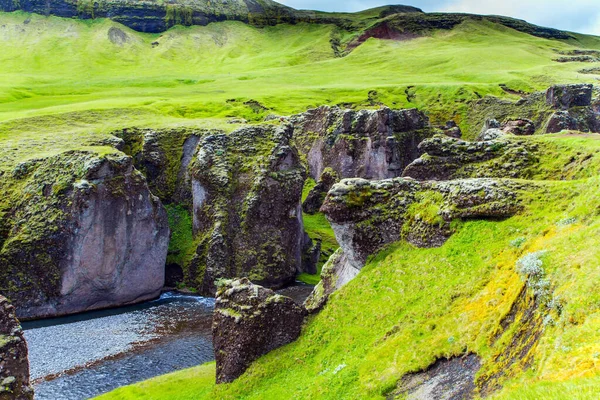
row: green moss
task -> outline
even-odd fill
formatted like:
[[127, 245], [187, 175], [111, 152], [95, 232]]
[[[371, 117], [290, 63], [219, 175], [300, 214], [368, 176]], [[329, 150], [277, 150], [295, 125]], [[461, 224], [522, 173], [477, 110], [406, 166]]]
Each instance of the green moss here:
[[167, 260], [167, 264], [174, 263], [184, 268], [189, 267], [190, 262], [196, 251], [197, 243], [193, 236], [192, 217], [189, 211], [185, 207], [178, 205], [165, 205], [168, 215], [171, 232], [171, 238], [169, 244], [169, 248]]

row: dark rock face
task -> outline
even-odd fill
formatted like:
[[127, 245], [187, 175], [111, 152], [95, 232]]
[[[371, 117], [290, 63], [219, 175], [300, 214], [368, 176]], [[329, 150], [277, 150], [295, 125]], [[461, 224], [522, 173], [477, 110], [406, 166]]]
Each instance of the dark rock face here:
[[571, 85], [558, 85], [550, 87], [546, 93], [546, 100], [548, 104], [557, 109], [566, 110], [575, 107], [587, 107], [591, 105], [593, 90], [593, 84], [573, 84]]
[[16, 317], [14, 308], [5, 297], [0, 296], [0, 400], [33, 400], [34, 396], [34, 391], [30, 384], [29, 370], [28, 349], [20, 324]]
[[571, 85], [559, 85], [549, 88], [546, 94], [546, 100], [548, 105], [557, 110], [548, 120], [546, 128], [546, 133], [555, 133], [565, 130], [575, 130], [585, 132], [600, 132], [600, 115], [592, 103], [593, 93], [593, 85], [589, 84], [575, 84]]
[[131, 158], [117, 154], [101, 156], [92, 153], [72, 151], [17, 167], [14, 175], [23, 181], [22, 191], [25, 195], [8, 211], [9, 233], [0, 252], [1, 286], [5, 289], [1, 292], [14, 301], [19, 316], [23, 318], [49, 317], [144, 301], [158, 296], [164, 284], [164, 270], [169, 238], [167, 215], [160, 201], [150, 193], [144, 177], [134, 169]]
[[330, 293], [354, 278], [363, 267], [368, 257], [382, 249], [385, 245], [403, 240], [420, 247], [440, 247], [453, 233], [451, 222], [457, 219], [469, 219], [504, 218], [512, 216], [521, 208], [519, 194], [524, 189], [523, 185], [514, 181], [487, 179], [472, 179], [441, 182], [419, 182], [412, 179], [397, 178], [373, 182], [358, 178], [343, 180], [331, 189], [322, 208], [333, 228], [342, 251], [333, 256], [325, 270], [323, 284], [316, 287], [313, 296], [307, 302], [307, 308], [312, 311], [321, 307]]
[[320, 259], [321, 253], [321, 249], [322, 243], [320, 239], [316, 239], [313, 241], [306, 233], [305, 238], [305, 242], [302, 254], [302, 271], [312, 275], [316, 274], [318, 271], [318, 263]]
[[330, 168], [326, 168], [323, 172], [318, 182], [308, 195], [302, 206], [304, 212], [308, 214], [314, 214], [318, 212], [324, 201], [327, 194], [333, 185], [339, 181], [337, 173]]
[[297, 305], [292, 299], [276, 294], [272, 291], [253, 284], [246, 278], [234, 281], [228, 281], [222, 284], [217, 293], [213, 322], [213, 340], [216, 359], [217, 374], [216, 379], [217, 383], [227, 383], [233, 381], [243, 374], [253, 361], [273, 350], [292, 342], [299, 337], [306, 311]]
[[244, 0], [211, 2], [203, 0], [193, 2], [181, 1], [166, 3], [121, 0], [106, 2], [55, 0], [0, 0], [0, 10], [7, 12], [18, 10], [45, 15], [54, 15], [59, 17], [88, 19], [97, 18], [109, 18], [137, 31], [157, 33], [162, 32], [176, 24], [187, 25], [206, 25], [210, 23], [228, 20], [236, 20], [261, 26], [287, 22], [292, 23], [296, 22], [295, 10], [269, 0]]
[[241, 129], [228, 135], [214, 135], [205, 137], [200, 144], [197, 156], [192, 165], [193, 220], [194, 234], [200, 242], [186, 278], [187, 283], [197, 288], [204, 294], [214, 294], [216, 279], [246, 276], [255, 282], [271, 287], [279, 287], [291, 282], [301, 270], [305, 238], [302, 219], [301, 200], [303, 185], [306, 178], [306, 170], [297, 151], [290, 143], [293, 131], [291, 127], [258, 126]]
[[439, 359], [425, 371], [413, 373], [404, 376], [397, 389], [387, 399], [406, 399], [411, 400], [434, 399], [457, 400], [466, 400], [474, 398], [476, 390], [475, 377], [481, 366], [481, 359], [476, 355], [471, 354], [461, 357], [456, 357], [449, 359]]
[[367, 179], [383, 179], [399, 176], [407, 165], [420, 155], [417, 145], [425, 138], [433, 135], [433, 131], [430, 127], [428, 118], [417, 109], [403, 110], [392, 110], [386, 107], [376, 111], [366, 110], [356, 111], [324, 106], [290, 118], [296, 130], [295, 137], [303, 153], [307, 155], [310, 175], [315, 179], [319, 179], [326, 168], [330, 168], [342, 178], [359, 177]]
[[600, 132], [600, 114], [591, 107], [583, 107], [568, 110], [555, 112], [550, 118], [547, 125], [546, 130], [547, 133], [557, 133], [566, 130], [572, 130], [584, 132]]
[[120, 149], [133, 158], [136, 169], [143, 173], [153, 194], [157, 195], [163, 202], [179, 204], [191, 209], [192, 199], [191, 186], [192, 188], [189, 166], [195, 155], [201, 138], [208, 135], [222, 133], [218, 131], [210, 131], [194, 129], [173, 129], [159, 130], [130, 128], [114, 132], [112, 134], [123, 140], [124, 144]]
[[403, 176], [413, 178], [421, 181], [432, 180], [445, 180], [475, 177], [493, 177], [528, 178], [529, 168], [537, 162], [537, 144], [515, 139], [502, 138], [495, 140], [469, 142], [438, 135], [432, 138], [424, 140], [419, 146], [424, 155], [412, 163], [405, 169]]

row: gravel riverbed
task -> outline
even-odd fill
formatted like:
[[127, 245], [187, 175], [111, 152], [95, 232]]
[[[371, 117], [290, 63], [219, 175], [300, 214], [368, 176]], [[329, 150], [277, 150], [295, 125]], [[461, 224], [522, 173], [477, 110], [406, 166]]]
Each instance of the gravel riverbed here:
[[[74, 316], [22, 323], [28, 343], [31, 375], [36, 393], [36, 400], [83, 400], [91, 398], [119, 387], [214, 360], [211, 331], [214, 299], [166, 292], [160, 299], [139, 305], [112, 310], [96, 311]], [[308, 295], [313, 287], [301, 284], [277, 291], [301, 303]]]

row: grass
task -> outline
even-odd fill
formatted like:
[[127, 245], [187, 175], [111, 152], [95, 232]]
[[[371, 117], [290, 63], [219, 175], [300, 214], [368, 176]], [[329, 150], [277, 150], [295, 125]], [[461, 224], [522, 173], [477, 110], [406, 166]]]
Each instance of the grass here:
[[[567, 398], [594, 399], [600, 384], [600, 293], [594, 289], [600, 282], [600, 258], [598, 234], [600, 227], [600, 176], [580, 180], [545, 182], [528, 195], [526, 211], [505, 221], [468, 221], [457, 226], [458, 232], [441, 248], [419, 249], [404, 243], [395, 244], [371, 258], [359, 276], [335, 294], [321, 313], [309, 319], [298, 341], [264, 356], [233, 384], [215, 386], [207, 378], [206, 385], [185, 380], [198, 389], [193, 396], [180, 399], [275, 399], [286, 398], [309, 399], [381, 399], [389, 393], [404, 374], [425, 368], [437, 359], [472, 352], [483, 359], [483, 372], [495, 370], [495, 361], [514, 332], [508, 332], [496, 343], [491, 341], [502, 319], [509, 311], [524, 283], [516, 268], [517, 261], [528, 253], [545, 250], [544, 267], [554, 295], [562, 300], [562, 312], [555, 322], [545, 326], [540, 342], [531, 350], [535, 361], [530, 371], [511, 370], [505, 389], [497, 395], [500, 399]], [[174, 374], [182, 380], [199, 371], [211, 375], [213, 364]], [[103, 396], [102, 400], [139, 398], [128, 395], [131, 387]], [[155, 382], [151, 379], [140, 394], [150, 397], [155, 393]], [[589, 138], [579, 144], [583, 147], [595, 139]], [[164, 381], [160, 378], [158, 390], [163, 390]], [[572, 145], [571, 138], [564, 137]]]
[[[20, 162], [82, 148], [109, 153], [110, 131], [133, 126], [159, 128], [179, 126], [230, 131], [239, 125], [227, 123], [233, 118], [257, 122], [269, 114], [288, 115], [324, 104], [363, 107], [419, 107], [426, 111], [435, 125], [454, 119], [471, 138], [481, 127], [468, 119], [471, 101], [490, 94], [516, 100], [498, 85], [524, 91], [544, 90], [552, 83], [595, 82], [596, 75], [579, 75], [580, 63], [555, 63], [556, 50], [571, 50], [578, 47], [599, 48], [600, 39], [586, 35], [569, 43], [533, 37], [489, 22], [467, 21], [453, 30], [403, 42], [369, 40], [344, 58], [336, 57], [329, 43], [335, 28], [327, 25], [282, 25], [260, 29], [232, 21], [201, 27], [176, 27], [160, 35], [137, 33], [108, 20], [69, 20], [18, 13], [0, 13], [0, 184], [12, 191], [11, 172]], [[536, 362], [529, 373], [512, 372], [500, 398], [533, 398], [537, 395], [585, 396], [598, 384], [600, 347], [599, 240], [600, 179], [594, 162], [599, 142], [587, 137], [550, 137], [542, 139], [555, 150], [545, 157], [535, 179], [553, 179], [531, 194], [525, 213], [504, 221], [469, 221], [457, 226], [458, 232], [440, 249], [419, 249], [400, 242], [374, 256], [359, 276], [336, 294], [321, 313], [309, 319], [299, 340], [260, 359], [235, 383], [215, 387], [213, 363], [123, 388], [101, 397], [105, 399], [380, 399], [390, 392], [405, 373], [425, 368], [437, 358], [473, 352], [482, 357], [485, 370], [494, 370], [494, 357], [502, 350], [489, 339], [508, 312], [523, 284], [515, 269], [515, 262], [527, 252], [546, 250], [545, 269], [554, 291], [565, 303], [557, 324], [546, 327], [540, 343], [533, 350]], [[306, 230], [332, 248], [335, 241], [323, 215], [305, 216]], [[186, 242], [189, 220], [173, 207], [170, 212], [175, 241]], [[110, 27], [121, 29], [129, 38], [121, 48], [107, 38]], [[414, 211], [435, 219], [434, 208]], [[253, 106], [248, 100], [258, 101], [264, 108]], [[579, 157], [593, 151], [592, 158]], [[559, 182], [571, 178], [582, 180]]]
[[[318, 213], [312, 215], [303, 213], [303, 217], [304, 229], [312, 240], [321, 240], [321, 253], [317, 268], [317, 274], [311, 275], [312, 274], [303, 273], [297, 276], [297, 280], [308, 284], [315, 285], [319, 283], [322, 268], [329, 258], [339, 247], [334, 232], [324, 214]], [[316, 184], [315, 179], [309, 178], [305, 183], [302, 195], [302, 202], [304, 202], [309, 194]]]
[[[71, 20], [18, 13], [0, 13], [2, 25], [0, 40], [3, 50], [0, 56], [0, 123], [34, 117], [55, 116], [53, 120], [37, 120], [38, 126], [58, 131], [69, 130], [83, 122], [92, 130], [110, 125], [123, 127], [139, 122], [147, 125], [183, 123], [209, 118], [239, 117], [256, 122], [270, 113], [288, 114], [325, 104], [370, 105], [369, 92], [375, 89], [377, 101], [395, 108], [417, 106], [427, 110], [436, 124], [454, 118], [466, 132], [474, 133], [479, 127], [469, 126], [465, 118], [468, 101], [488, 94], [508, 96], [498, 85], [505, 84], [516, 90], [540, 90], [555, 82], [595, 81], [595, 76], [577, 74], [582, 65], [575, 63], [560, 64], [553, 61], [556, 49], [568, 50], [575, 47], [566, 43], [534, 37], [491, 23], [468, 21], [453, 30], [406, 42], [369, 40], [346, 57], [336, 59], [329, 42], [333, 27], [326, 25], [281, 25], [260, 29], [236, 22], [225, 22], [202, 27], [176, 27], [161, 35], [134, 32], [109, 20]], [[109, 41], [107, 31], [114, 26], [126, 32], [130, 40], [121, 47]], [[257, 112], [244, 103], [252, 98], [269, 109]], [[598, 38], [583, 37], [587, 46], [597, 45]], [[85, 116], [92, 111], [99, 117], [91, 121]]]

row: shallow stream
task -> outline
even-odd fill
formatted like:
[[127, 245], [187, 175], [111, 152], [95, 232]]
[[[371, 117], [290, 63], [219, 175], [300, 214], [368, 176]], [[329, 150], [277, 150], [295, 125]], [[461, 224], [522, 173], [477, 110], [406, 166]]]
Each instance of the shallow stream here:
[[[214, 359], [211, 334], [212, 314], [215, 299], [166, 292], [160, 299], [132, 306], [109, 310], [97, 311], [72, 316], [22, 323], [29, 348], [31, 376], [36, 392], [36, 400], [84, 400], [123, 386], [182, 369], [198, 365]], [[308, 295], [313, 287], [306, 285], [296, 285], [277, 292], [290, 297], [300, 304]]]

